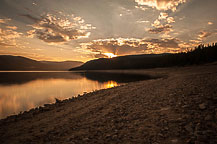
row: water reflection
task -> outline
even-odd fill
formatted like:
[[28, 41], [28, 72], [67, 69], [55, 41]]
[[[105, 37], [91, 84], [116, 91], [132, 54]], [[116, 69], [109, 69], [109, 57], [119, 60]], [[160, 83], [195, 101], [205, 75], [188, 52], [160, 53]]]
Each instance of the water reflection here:
[[[0, 71], [0, 118], [3, 118], [9, 115], [16, 114], [21, 111], [25, 111], [35, 107], [40, 106], [46, 103], [53, 103], [55, 100], [55, 98], [62, 99], [70, 98], [79, 94], [83, 94], [85, 92], [90, 92], [99, 89], [109, 88], [120, 85], [120, 84], [131, 81], [138, 80], [136, 75], [133, 80], [133, 76], [116, 74], [94, 73], [87, 73], [81, 72], [77, 73], [73, 72], [15, 72], [5, 73], [7, 72], [1, 73]], [[140, 80], [142, 79], [140, 76]]]
[[106, 87], [107, 88], [111, 88], [119, 85], [118, 84], [118, 83], [114, 81], [109, 81], [105, 83]]

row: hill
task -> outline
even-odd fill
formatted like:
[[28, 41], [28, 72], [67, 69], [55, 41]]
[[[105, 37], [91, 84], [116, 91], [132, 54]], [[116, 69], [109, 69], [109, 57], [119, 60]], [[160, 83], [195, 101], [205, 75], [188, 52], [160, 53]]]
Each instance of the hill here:
[[32, 71], [36, 70], [45, 71], [62, 71], [67, 70], [72, 67], [77, 67], [83, 64], [83, 62], [75, 61], [54, 62], [48, 61], [38, 61], [24, 57], [20, 56], [2, 55], [0, 55], [0, 70], [15, 70]]
[[162, 67], [181, 66], [207, 63], [217, 61], [217, 43], [208, 46], [200, 45], [193, 50], [187, 52], [183, 52], [174, 54], [151, 54], [137, 55], [123, 56], [112, 58], [102, 58], [94, 60], [89, 61], [84, 64], [80, 66], [75, 68], [71, 68], [70, 70], [99, 70], [120, 69], [142, 69], [151, 68]]

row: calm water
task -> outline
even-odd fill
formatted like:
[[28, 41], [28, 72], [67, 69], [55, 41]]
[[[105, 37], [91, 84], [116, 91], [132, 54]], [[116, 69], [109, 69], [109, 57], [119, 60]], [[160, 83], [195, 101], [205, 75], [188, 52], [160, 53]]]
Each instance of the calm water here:
[[150, 79], [146, 76], [130, 75], [125, 74], [99, 73], [95, 73], [73, 72], [0, 72], [0, 118], [4, 118], [10, 115], [17, 114], [21, 111], [25, 111], [38, 106], [42, 106], [43, 104], [55, 102], [55, 98], [62, 99], [70, 98], [75, 97], [79, 94], [83, 94], [85, 92], [89, 92], [100, 89], [109, 88], [128, 82], [140, 80], [145, 79]]

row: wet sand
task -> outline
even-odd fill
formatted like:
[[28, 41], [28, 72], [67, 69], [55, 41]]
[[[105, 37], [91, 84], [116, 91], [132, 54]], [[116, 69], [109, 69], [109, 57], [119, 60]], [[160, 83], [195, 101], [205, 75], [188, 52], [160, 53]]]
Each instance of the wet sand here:
[[9, 117], [0, 121], [0, 144], [31, 143], [73, 143], [122, 143], [173, 144], [217, 144], [217, 63], [207, 65], [176, 68], [163, 68], [144, 70], [131, 70], [130, 73], [142, 73], [152, 75], [156, 77], [160, 76], [161, 78], [154, 79], [129, 83], [124, 85], [108, 89], [101, 90], [85, 94], [81, 96], [62, 101], [58, 101], [54, 104], [46, 104], [42, 107], [33, 109], [18, 115]]

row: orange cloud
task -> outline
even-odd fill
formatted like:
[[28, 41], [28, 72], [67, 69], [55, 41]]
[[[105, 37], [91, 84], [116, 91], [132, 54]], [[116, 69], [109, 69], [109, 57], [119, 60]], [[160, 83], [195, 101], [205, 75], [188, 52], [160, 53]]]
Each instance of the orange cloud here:
[[169, 10], [176, 11], [176, 9], [178, 5], [186, 2], [186, 0], [136, 0], [134, 1], [138, 3], [138, 5], [143, 5], [148, 6], [154, 8], [156, 8], [158, 10]]
[[2, 22], [2, 24], [6, 23], [12, 19], [0, 19], [0, 25]]
[[161, 12], [158, 19], [162, 20], [160, 19], [166, 19], [168, 16], [168, 14], [163, 12]]
[[16, 30], [18, 28], [15, 26], [6, 26], [6, 28]]
[[16, 44], [16, 39], [21, 37], [22, 33], [15, 31], [17, 28], [16, 26], [11, 26], [7, 24], [9, 23], [6, 23], [12, 19], [0, 19], [0, 24], [3, 23], [4, 25], [4, 27], [2, 28], [0, 28], [0, 46], [15, 46]]
[[120, 38], [114, 39], [116, 38], [112, 38], [108, 39], [100, 39], [87, 43], [82, 43], [82, 48], [88, 50], [90, 54], [97, 58], [108, 57], [103, 54], [106, 53], [111, 53], [118, 56], [125, 55], [143, 54], [158, 53], [170, 53], [178, 52], [181, 50], [179, 44], [179, 40], [175, 38], [159, 39], [145, 39], [125, 38]]
[[157, 21], [156, 19], [152, 25], [154, 27], [158, 27], [160, 24], [160, 22], [157, 18]]
[[149, 31], [149, 32], [154, 34], [163, 33], [170, 33], [168, 32], [173, 31], [172, 26], [168, 24], [164, 25], [156, 26], [155, 28], [147, 30]]
[[168, 23], [174, 23], [175, 21], [173, 17], [168, 17], [167, 20]]
[[30, 38], [31, 36], [31, 38], [35, 36], [40, 39], [46, 42], [51, 43], [55, 43], [66, 42], [72, 40], [84, 38], [88, 38], [90, 34], [89, 30], [94, 29], [96, 28], [91, 25], [92, 24], [85, 24], [85, 22], [81, 17], [77, 17], [73, 16], [70, 18], [65, 17], [67, 16], [62, 15], [58, 16], [50, 14], [46, 14], [48, 15], [41, 17], [40, 19], [27, 15], [22, 15], [30, 19], [35, 22], [33, 25], [30, 26], [34, 29], [28, 31], [27, 33]]
[[201, 40], [208, 37], [212, 35], [212, 33], [210, 32], [205, 31], [201, 31], [198, 35], [198, 39]]
[[208, 22], [208, 25], [213, 25], [213, 22]]

